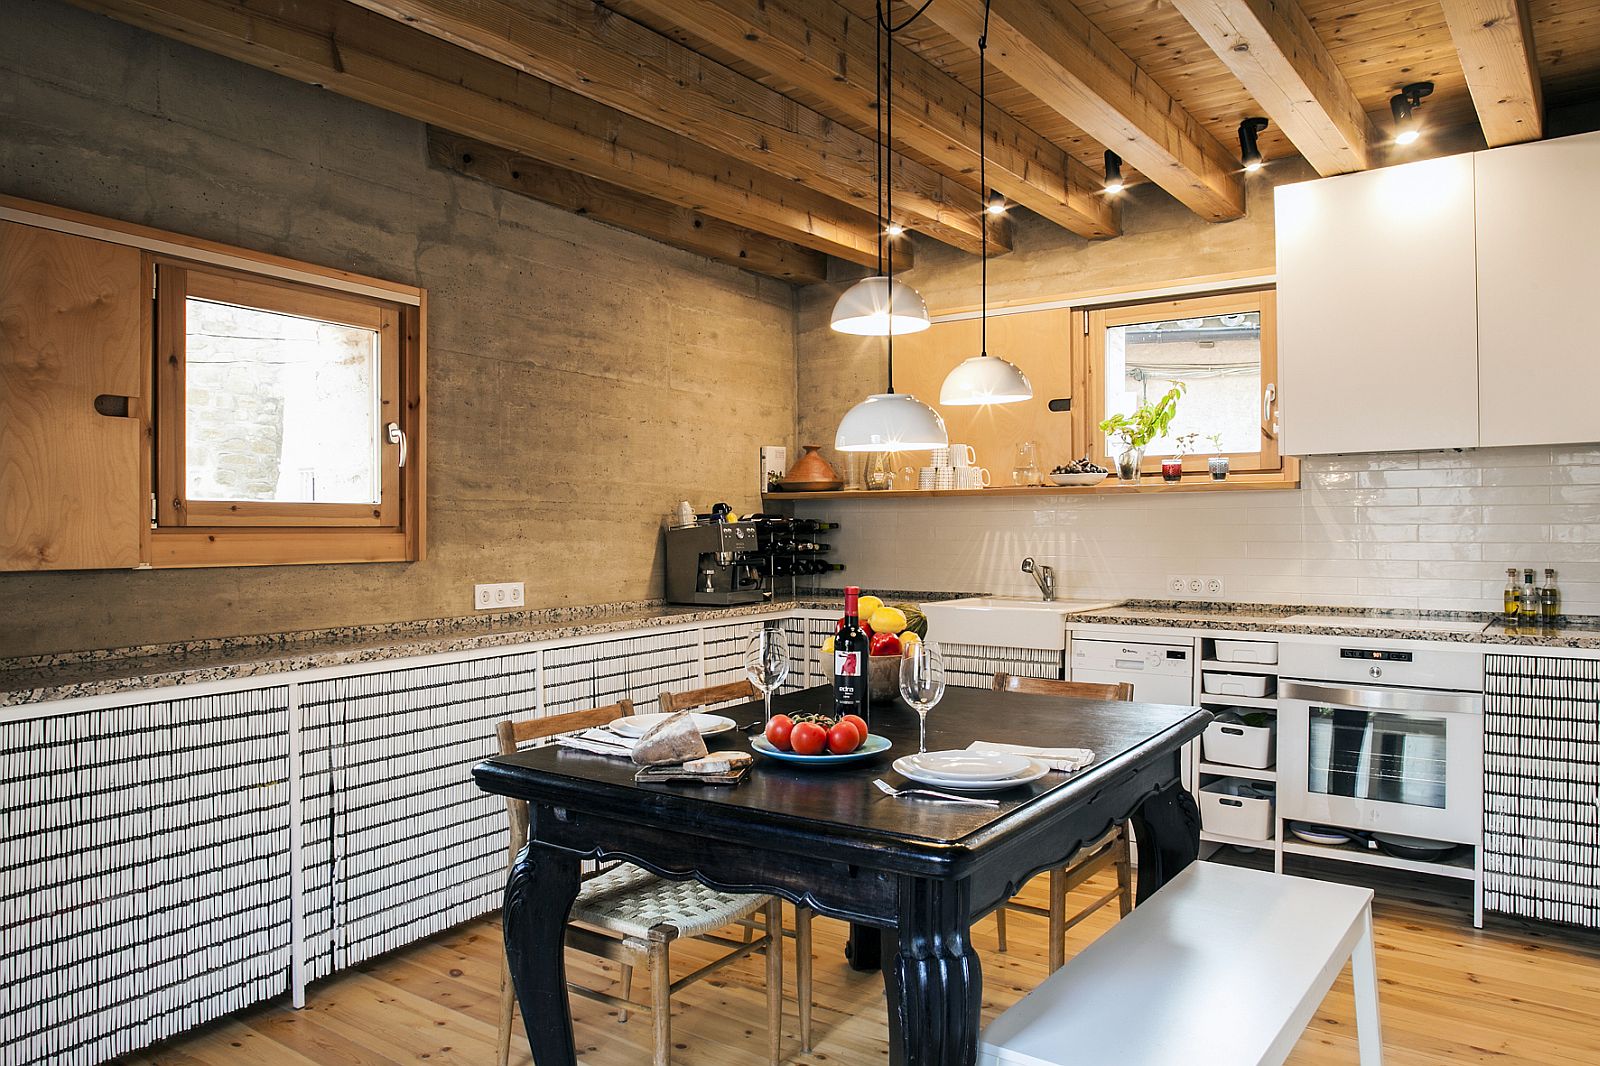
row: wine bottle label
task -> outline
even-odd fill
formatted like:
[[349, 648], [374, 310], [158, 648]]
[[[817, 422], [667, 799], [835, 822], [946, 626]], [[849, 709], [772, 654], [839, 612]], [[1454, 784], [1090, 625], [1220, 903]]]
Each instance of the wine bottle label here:
[[834, 673], [836, 677], [859, 677], [862, 672], [860, 652], [852, 651], [834, 651]]

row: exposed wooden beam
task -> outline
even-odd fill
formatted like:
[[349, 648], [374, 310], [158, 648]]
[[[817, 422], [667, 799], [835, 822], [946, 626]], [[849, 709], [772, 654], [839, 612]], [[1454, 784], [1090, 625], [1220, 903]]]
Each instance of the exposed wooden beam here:
[[1442, 0], [1442, 5], [1488, 145], [1492, 147], [1535, 140], [1543, 137], [1543, 112], [1542, 89], [1526, 0]]
[[[877, 192], [874, 141], [638, 23], [587, 0], [353, 0], [357, 4], [702, 144], [870, 210]], [[908, 227], [971, 253], [980, 250], [983, 220], [975, 193], [919, 162], [893, 154], [886, 177], [894, 184], [896, 219]], [[991, 234], [1005, 249], [1006, 234]]]
[[[988, 54], [994, 66], [1138, 170], [1206, 220], [1223, 221], [1243, 216], [1244, 199], [1239, 160], [1067, 0], [992, 0]], [[984, 0], [936, 0], [923, 15], [960, 40], [976, 40], [983, 20]]]
[[1370, 166], [1369, 147], [1371, 124], [1361, 104], [1296, 0], [1170, 0], [1248, 91], [1266, 114], [1322, 176], [1365, 170]]
[[879, 233], [871, 215], [800, 183], [781, 179], [747, 162], [724, 157], [682, 137], [380, 16], [337, 0], [72, 0], [77, 6], [435, 125], [477, 138], [604, 181], [859, 264], [875, 265]]
[[828, 280], [826, 255], [762, 235], [692, 210], [612, 185], [475, 139], [430, 126], [428, 133], [429, 158], [437, 165], [563, 209], [734, 266], [795, 283], [807, 284]]
[[[645, 8], [727, 53], [747, 61], [818, 98], [852, 120], [869, 127], [876, 121], [874, 25], [835, 3], [788, 0], [638, 0]], [[989, 183], [1010, 199], [1084, 237], [1099, 238], [1116, 235], [1120, 229], [1117, 208], [1102, 192], [1100, 177], [1060, 148], [991, 104], [987, 115]], [[978, 95], [902, 44], [894, 45], [895, 140], [942, 169], [974, 174], [978, 166]]]

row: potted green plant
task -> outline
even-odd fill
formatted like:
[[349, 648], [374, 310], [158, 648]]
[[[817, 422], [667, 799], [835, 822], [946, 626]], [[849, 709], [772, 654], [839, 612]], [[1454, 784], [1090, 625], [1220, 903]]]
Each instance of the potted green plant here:
[[1214, 433], [1207, 436], [1216, 453], [1208, 458], [1208, 467], [1211, 478], [1215, 481], [1225, 480], [1229, 471], [1229, 456], [1222, 454], [1222, 445], [1220, 433]]
[[1120, 442], [1120, 451], [1117, 457], [1119, 479], [1130, 482], [1138, 482], [1144, 450], [1150, 442], [1163, 436], [1170, 426], [1177, 412], [1177, 405], [1187, 387], [1182, 381], [1172, 381], [1172, 387], [1157, 402], [1141, 404], [1130, 414], [1118, 413], [1099, 423], [1099, 430]]

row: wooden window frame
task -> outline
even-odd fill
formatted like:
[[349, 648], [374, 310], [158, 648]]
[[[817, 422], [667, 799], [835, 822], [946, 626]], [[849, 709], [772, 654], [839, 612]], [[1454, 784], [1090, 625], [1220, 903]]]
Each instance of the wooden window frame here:
[[[1279, 449], [1275, 424], [1278, 374], [1275, 289], [1259, 288], [1227, 293], [1176, 297], [1085, 309], [1074, 312], [1079, 318], [1073, 333], [1082, 345], [1079, 364], [1084, 370], [1083, 432], [1086, 446], [1093, 451], [1096, 461], [1115, 471], [1115, 461], [1098, 426], [1105, 418], [1105, 336], [1108, 328], [1172, 318], [1190, 318], [1230, 313], [1259, 312], [1261, 327], [1261, 389], [1257, 414], [1271, 414], [1260, 419], [1261, 443], [1260, 451], [1225, 453], [1230, 462], [1230, 475], [1290, 473], [1289, 467]], [[1206, 474], [1211, 453], [1185, 455], [1182, 463], [1185, 474]], [[1140, 468], [1145, 473], [1160, 473], [1161, 457], [1146, 456]]]
[[[149, 558], [154, 567], [270, 565], [300, 563], [414, 561], [422, 558], [423, 449], [422, 444], [423, 308], [333, 286], [328, 287], [160, 255], [147, 256], [155, 297], [150, 471], [153, 505]], [[405, 464], [399, 464], [400, 448], [381, 440], [380, 504], [292, 503], [196, 500], [188, 498], [185, 446], [186, 301], [190, 296], [374, 329], [380, 337], [380, 381], [379, 434], [391, 422], [400, 424], [405, 440]]]

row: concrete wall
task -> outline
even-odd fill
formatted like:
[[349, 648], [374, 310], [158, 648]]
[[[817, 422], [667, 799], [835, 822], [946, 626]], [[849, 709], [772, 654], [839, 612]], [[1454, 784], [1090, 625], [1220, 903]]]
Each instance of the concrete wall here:
[[530, 607], [660, 597], [659, 517], [681, 498], [754, 508], [757, 446], [792, 442], [796, 391], [792, 289], [429, 167], [419, 124], [45, 0], [5, 0], [0, 18], [0, 191], [426, 287], [430, 291], [429, 559], [418, 564], [0, 576], [0, 656], [470, 613], [470, 587], [475, 581], [524, 580]]

